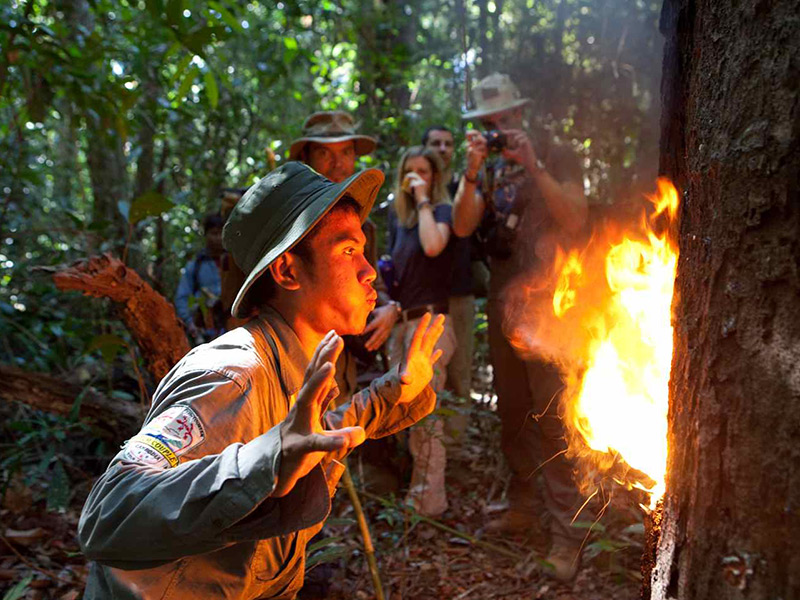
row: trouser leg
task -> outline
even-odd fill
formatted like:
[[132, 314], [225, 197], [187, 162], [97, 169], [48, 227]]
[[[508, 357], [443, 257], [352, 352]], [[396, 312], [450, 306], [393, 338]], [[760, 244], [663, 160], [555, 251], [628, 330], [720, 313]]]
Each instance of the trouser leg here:
[[471, 402], [471, 382], [472, 360], [474, 341], [474, 322], [475, 318], [474, 295], [454, 296], [449, 299], [449, 318], [452, 322], [456, 343], [453, 355], [447, 366], [447, 386], [460, 401], [455, 402], [453, 414], [449, 416], [445, 425], [445, 430], [449, 440], [457, 443], [462, 440], [469, 423], [469, 417], [464, 402]]
[[563, 423], [559, 415], [559, 406], [560, 396], [564, 386], [560, 374], [554, 365], [541, 361], [526, 361], [527, 379], [529, 385], [534, 414], [538, 417], [539, 467], [543, 484], [543, 494], [546, 508], [551, 518], [550, 529], [554, 536], [559, 536], [569, 539], [581, 539], [583, 531], [570, 526], [573, 517], [583, 500], [574, 482], [572, 462], [565, 457], [567, 446]]
[[538, 463], [537, 429], [533, 417], [533, 407], [531, 402], [527, 371], [523, 362], [508, 342], [502, 330], [503, 308], [499, 302], [490, 300], [487, 306], [489, 350], [493, 373], [493, 384], [497, 397], [497, 408], [501, 421], [501, 447], [512, 473], [508, 494], [510, 509], [520, 511], [535, 510], [538, 503], [538, 496], [534, 476]]
[[[413, 459], [413, 472], [407, 502], [415, 506], [422, 514], [433, 516], [441, 514], [447, 507], [445, 483], [446, 453], [444, 442], [444, 431], [442, 419], [437, 415], [431, 415], [413, 426], [409, 432], [409, 449]], [[451, 320], [446, 318], [444, 330], [435, 347], [442, 350], [443, 354], [435, 366], [431, 385], [437, 393], [444, 387], [447, 365], [453, 354], [456, 344]], [[400, 364], [405, 351], [409, 346], [419, 320], [415, 320], [401, 325], [397, 335], [393, 332], [390, 353], [395, 364]]]
[[459, 397], [468, 399], [470, 393], [472, 358], [474, 343], [474, 295], [453, 297], [449, 298], [449, 317], [452, 322], [456, 340], [456, 347], [452, 357], [447, 366], [447, 376], [448, 386]]
[[488, 309], [490, 354], [494, 372], [494, 384], [498, 397], [498, 409], [502, 427], [501, 440], [502, 448], [513, 474], [508, 494], [511, 508], [535, 509], [538, 491], [534, 483], [535, 476], [542, 475], [545, 506], [552, 519], [551, 529], [554, 534], [569, 537], [579, 536], [581, 531], [568, 526], [582, 500], [573, 480], [571, 463], [565, 457], [566, 442], [558, 408], [563, 383], [556, 367], [542, 361], [522, 361], [503, 333], [504, 310], [500, 303], [490, 302]]

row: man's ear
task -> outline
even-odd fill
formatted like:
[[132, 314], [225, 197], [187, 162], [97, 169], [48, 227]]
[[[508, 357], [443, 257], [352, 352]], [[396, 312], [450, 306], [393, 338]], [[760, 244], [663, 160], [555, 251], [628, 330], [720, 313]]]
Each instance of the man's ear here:
[[300, 284], [297, 275], [298, 275], [299, 257], [290, 253], [286, 252], [278, 257], [269, 267], [270, 272], [277, 285], [284, 289], [293, 291], [300, 288]]

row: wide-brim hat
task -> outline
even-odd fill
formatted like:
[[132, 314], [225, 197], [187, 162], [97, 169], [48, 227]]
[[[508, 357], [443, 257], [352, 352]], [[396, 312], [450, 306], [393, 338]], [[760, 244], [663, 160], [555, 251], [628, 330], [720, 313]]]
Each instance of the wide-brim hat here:
[[473, 93], [476, 108], [462, 114], [462, 119], [466, 120], [479, 118], [507, 111], [531, 104], [531, 99], [522, 97], [519, 90], [507, 74], [493, 73], [480, 81], [475, 87]]
[[233, 209], [223, 231], [223, 244], [246, 277], [231, 307], [231, 314], [236, 317], [247, 316], [239, 313], [243, 301], [252, 285], [267, 269], [272, 262], [295, 245], [330, 211], [339, 199], [346, 195], [351, 196], [360, 206], [359, 214], [362, 224], [368, 216], [384, 179], [383, 173], [376, 169], [368, 169], [355, 174], [342, 183], [333, 183], [303, 163], [289, 162], [270, 173], [249, 189]]
[[313, 114], [307, 118], [303, 125], [302, 136], [291, 143], [289, 155], [289, 160], [300, 160], [304, 146], [310, 142], [329, 144], [352, 140], [354, 144], [355, 154], [361, 156], [372, 153], [378, 144], [375, 138], [357, 133], [357, 126], [351, 114], [341, 111], [320, 111]]

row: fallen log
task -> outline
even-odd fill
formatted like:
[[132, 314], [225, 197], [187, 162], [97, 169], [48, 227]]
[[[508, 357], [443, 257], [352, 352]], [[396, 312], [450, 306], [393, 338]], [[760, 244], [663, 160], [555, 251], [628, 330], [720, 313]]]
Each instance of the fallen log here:
[[6, 402], [20, 402], [43, 411], [63, 415], [69, 415], [73, 409], [76, 399], [80, 398], [80, 416], [101, 425], [105, 429], [123, 435], [137, 431], [141, 424], [145, 415], [145, 409], [133, 403], [110, 399], [94, 389], [67, 382], [60, 378], [46, 374], [26, 371], [7, 365], [0, 365], [0, 399]]
[[94, 297], [106, 297], [119, 304], [123, 321], [139, 347], [148, 370], [156, 381], [160, 381], [167, 373], [190, 349], [189, 342], [172, 304], [147, 283], [132, 269], [108, 253], [79, 261], [55, 273], [52, 278], [57, 288], [63, 291], [77, 290]]

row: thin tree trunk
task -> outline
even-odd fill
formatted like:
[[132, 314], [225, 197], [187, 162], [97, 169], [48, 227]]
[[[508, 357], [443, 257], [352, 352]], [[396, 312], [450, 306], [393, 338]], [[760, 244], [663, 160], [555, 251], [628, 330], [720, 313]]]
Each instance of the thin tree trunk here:
[[800, 55], [798, 31], [799, 0], [774, 3], [751, 0], [732, 3], [703, 0], [666, 0], [661, 20], [666, 39], [664, 68], [661, 171], [672, 177], [682, 191], [680, 250], [675, 307], [675, 355], [672, 368], [667, 496], [652, 582], [651, 599], [704, 600], [800, 598], [800, 318], [800, 187], [800, 96], [796, 56]]
[[[55, 156], [56, 158], [54, 170], [54, 197], [60, 201], [72, 198], [74, 181], [78, 173], [78, 150], [72, 106], [68, 99], [62, 99], [57, 106], [61, 116], [57, 129], [58, 131]], [[72, 205], [71, 201], [68, 205]]]
[[475, 0], [479, 6], [478, 31], [478, 37], [480, 48], [480, 56], [481, 60], [477, 67], [478, 78], [480, 79], [485, 77], [492, 72], [492, 66], [493, 58], [489, 52], [488, 29], [488, 14], [487, 0]]

